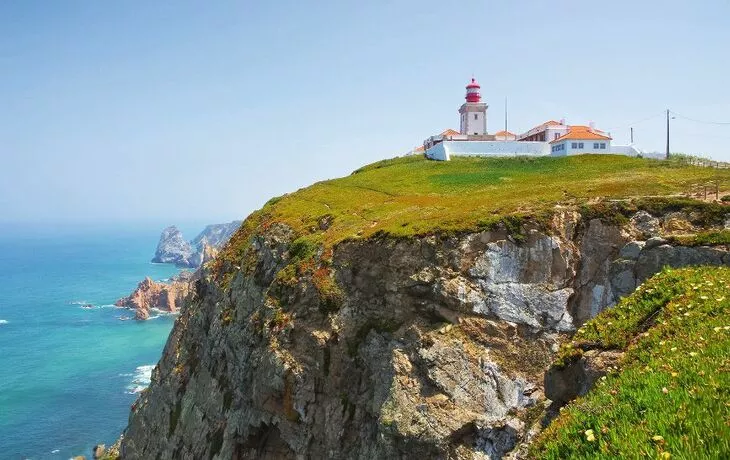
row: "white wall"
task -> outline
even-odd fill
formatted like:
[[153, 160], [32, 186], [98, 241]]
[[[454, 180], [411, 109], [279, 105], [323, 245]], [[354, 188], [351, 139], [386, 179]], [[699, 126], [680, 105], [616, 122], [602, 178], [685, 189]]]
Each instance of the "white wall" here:
[[497, 141], [444, 141], [434, 146], [426, 151], [426, 156], [432, 159], [444, 161], [448, 161], [453, 156], [517, 156], [526, 155], [543, 156], [551, 154], [549, 144], [542, 142]]
[[560, 126], [551, 126], [546, 128], [545, 132], [546, 138], [545, 138], [548, 143], [556, 139], [556, 134], [559, 137], [565, 134], [567, 134], [568, 130], [568, 126], [562, 125]]
[[610, 153], [614, 154], [618, 154], [630, 156], [637, 156], [643, 153], [632, 145], [611, 145]]
[[447, 142], [441, 142], [426, 150], [425, 153], [426, 157], [433, 160], [444, 161], [449, 161], [450, 159], [448, 152], [446, 152], [444, 145]]
[[468, 112], [463, 115], [466, 115], [466, 123], [467, 125], [466, 134], [470, 135], [479, 134], [486, 134], [486, 112]]
[[[611, 147], [610, 140], [576, 140], [568, 139], [557, 143], [550, 144], [550, 154], [553, 156], [560, 156], [584, 154], [608, 154], [613, 153]], [[555, 152], [552, 151], [552, 147], [556, 146], [562, 144], [566, 146], [563, 150]], [[604, 143], [606, 144], [606, 149], [594, 148], [595, 143], [599, 144]], [[576, 146], [574, 149], [573, 144], [577, 144], [580, 145], [582, 143], [583, 147]]]

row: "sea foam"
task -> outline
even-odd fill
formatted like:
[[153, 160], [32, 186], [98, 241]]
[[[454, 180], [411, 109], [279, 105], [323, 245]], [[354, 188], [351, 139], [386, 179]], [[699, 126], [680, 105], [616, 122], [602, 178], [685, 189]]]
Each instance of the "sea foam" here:
[[131, 383], [126, 387], [126, 394], [134, 394], [138, 393], [142, 391], [148, 387], [151, 381], [151, 375], [155, 365], [145, 365], [137, 367], [132, 377]]
[[8, 321], [3, 319], [0, 319], [0, 325], [8, 324]]

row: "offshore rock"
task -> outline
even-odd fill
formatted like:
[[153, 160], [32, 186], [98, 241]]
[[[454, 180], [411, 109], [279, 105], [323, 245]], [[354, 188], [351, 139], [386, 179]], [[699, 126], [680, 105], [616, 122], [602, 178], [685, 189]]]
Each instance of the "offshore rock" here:
[[181, 267], [190, 267], [194, 268], [198, 266], [195, 261], [195, 252], [190, 244], [184, 239], [182, 234], [178, 228], [174, 226], [170, 226], [163, 230], [152, 263], [171, 263]]
[[156, 282], [148, 277], [138, 284], [137, 288], [127, 297], [120, 299], [115, 302], [115, 306], [133, 309], [137, 320], [144, 320], [148, 319], [150, 315], [150, 311], [155, 309], [160, 311], [174, 313], [178, 311], [192, 291], [193, 273], [184, 271], [170, 279], [169, 283]]
[[162, 233], [152, 263], [172, 263], [179, 267], [190, 268], [197, 268], [214, 258], [215, 254], [226, 244], [232, 235], [241, 225], [242, 221], [233, 221], [229, 223], [209, 225], [190, 242], [186, 241], [177, 227], [173, 226], [166, 228]]

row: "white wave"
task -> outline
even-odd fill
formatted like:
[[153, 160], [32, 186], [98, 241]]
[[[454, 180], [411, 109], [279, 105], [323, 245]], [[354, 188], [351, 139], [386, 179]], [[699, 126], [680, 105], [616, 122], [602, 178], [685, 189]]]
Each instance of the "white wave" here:
[[9, 322], [9, 321], [1, 319], [0, 320], [0, 325], [8, 324]]
[[145, 365], [137, 367], [132, 377], [131, 383], [126, 387], [126, 394], [135, 394], [139, 393], [149, 386], [151, 379], [151, 375], [155, 365]]
[[149, 317], [148, 319], [156, 319], [165, 316], [175, 316], [179, 314], [179, 310], [172, 312], [166, 310], [162, 310], [157, 308], [150, 308], [149, 311], [155, 315]]
[[60, 451], [60, 449], [55, 449], [51, 451], [52, 454], [59, 453]]
[[120, 307], [113, 304], [104, 304], [96, 307], [102, 309], [115, 308], [123, 308], [125, 307]]
[[89, 303], [85, 300], [76, 300], [74, 301], [69, 302], [69, 304], [74, 305], [85, 305]]

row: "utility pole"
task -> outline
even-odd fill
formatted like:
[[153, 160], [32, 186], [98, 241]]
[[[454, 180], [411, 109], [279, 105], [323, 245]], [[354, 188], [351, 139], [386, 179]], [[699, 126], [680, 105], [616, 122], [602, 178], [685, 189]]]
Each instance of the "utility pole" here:
[[670, 157], [670, 112], [668, 108], [666, 111], [666, 159], [668, 160]]
[[505, 104], [504, 123], [504, 131], [507, 132], [508, 130], [507, 108], [507, 97], [505, 97]]
[[633, 144], [634, 142], [634, 129], [632, 126], [630, 129], [630, 143]]

